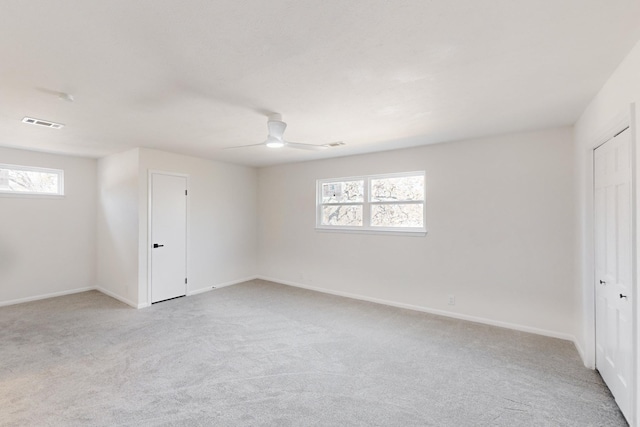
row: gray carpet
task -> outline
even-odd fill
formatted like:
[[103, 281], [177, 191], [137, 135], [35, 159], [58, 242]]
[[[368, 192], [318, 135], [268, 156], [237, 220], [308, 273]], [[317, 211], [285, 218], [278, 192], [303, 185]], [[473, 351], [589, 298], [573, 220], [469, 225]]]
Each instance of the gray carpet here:
[[164, 302], [138, 311], [95, 291], [0, 308], [0, 424], [4, 426], [154, 426], [158, 425], [195, 426], [350, 426], [620, 426], [627, 425], [598, 374], [583, 367], [571, 342], [331, 296], [261, 281], [253, 281], [198, 295]]

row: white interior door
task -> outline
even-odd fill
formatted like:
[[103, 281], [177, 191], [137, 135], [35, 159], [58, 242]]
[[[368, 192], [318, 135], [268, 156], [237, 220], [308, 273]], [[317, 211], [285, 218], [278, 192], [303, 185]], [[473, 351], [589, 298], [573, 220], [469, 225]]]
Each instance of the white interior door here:
[[596, 317], [596, 367], [607, 384], [620, 408], [628, 420], [632, 419], [633, 368], [632, 289], [632, 227], [631, 144], [630, 131], [627, 129], [595, 150], [595, 205]]
[[187, 178], [183, 176], [159, 173], [150, 173], [150, 186], [151, 200], [150, 205], [151, 269], [151, 303], [186, 295], [186, 246], [187, 206], [186, 202]]

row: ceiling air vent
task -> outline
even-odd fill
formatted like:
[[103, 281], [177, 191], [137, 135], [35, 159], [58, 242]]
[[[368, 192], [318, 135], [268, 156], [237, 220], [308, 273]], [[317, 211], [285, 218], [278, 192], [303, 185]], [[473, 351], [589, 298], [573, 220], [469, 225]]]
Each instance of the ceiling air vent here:
[[65, 126], [62, 124], [48, 121], [29, 117], [24, 117], [22, 120], [23, 123], [25, 123], [39, 126], [56, 129], [60, 129]]

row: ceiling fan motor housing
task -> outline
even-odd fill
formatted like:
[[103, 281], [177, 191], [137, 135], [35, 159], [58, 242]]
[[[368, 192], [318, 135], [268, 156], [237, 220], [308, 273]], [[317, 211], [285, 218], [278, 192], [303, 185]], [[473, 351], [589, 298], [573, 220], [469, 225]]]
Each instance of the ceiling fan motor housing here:
[[268, 122], [268, 133], [269, 137], [273, 137], [282, 141], [284, 132], [287, 126], [285, 122], [280, 121], [270, 120]]

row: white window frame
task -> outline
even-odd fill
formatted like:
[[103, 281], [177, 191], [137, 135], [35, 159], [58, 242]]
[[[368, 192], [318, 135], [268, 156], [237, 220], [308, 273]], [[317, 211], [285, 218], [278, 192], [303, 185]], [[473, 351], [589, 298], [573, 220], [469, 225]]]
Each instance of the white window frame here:
[[30, 197], [34, 196], [39, 197], [64, 197], [64, 170], [58, 169], [47, 168], [28, 166], [8, 164], [0, 164], [0, 169], [9, 169], [30, 172], [37, 172], [54, 174], [58, 176], [58, 181], [57, 192], [53, 193], [30, 191], [13, 191], [0, 189], [0, 196], [19, 197]]
[[[321, 231], [376, 234], [391, 234], [424, 236], [427, 232], [426, 223], [426, 179], [424, 185], [424, 192], [422, 201], [412, 201], [372, 202], [370, 199], [370, 190], [371, 180], [378, 179], [418, 176], [425, 178], [425, 171], [412, 171], [408, 172], [345, 177], [336, 178], [322, 179], [316, 180], [316, 230]], [[373, 205], [388, 204], [415, 204], [422, 203], [423, 207], [423, 227], [385, 227], [371, 226], [371, 209]], [[360, 181], [364, 181], [363, 202], [322, 203], [322, 185], [330, 183], [348, 181]], [[330, 206], [333, 205], [351, 205], [362, 206], [363, 210], [363, 226], [351, 226], [325, 225], [321, 224], [323, 206]]]

